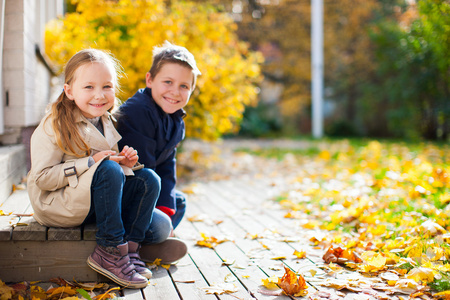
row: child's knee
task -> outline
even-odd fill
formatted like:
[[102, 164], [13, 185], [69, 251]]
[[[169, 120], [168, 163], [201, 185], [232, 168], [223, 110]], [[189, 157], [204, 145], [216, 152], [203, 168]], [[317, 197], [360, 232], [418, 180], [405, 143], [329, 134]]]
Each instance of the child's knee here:
[[122, 183], [125, 179], [125, 175], [123, 170], [120, 165], [116, 162], [108, 160], [105, 160], [101, 162], [96, 171], [96, 174], [98, 171], [101, 175], [111, 179], [112, 180], [122, 181]]
[[145, 168], [136, 172], [135, 175], [145, 179], [147, 185], [153, 190], [158, 190], [158, 192], [161, 188], [161, 179], [157, 173], [151, 169]]

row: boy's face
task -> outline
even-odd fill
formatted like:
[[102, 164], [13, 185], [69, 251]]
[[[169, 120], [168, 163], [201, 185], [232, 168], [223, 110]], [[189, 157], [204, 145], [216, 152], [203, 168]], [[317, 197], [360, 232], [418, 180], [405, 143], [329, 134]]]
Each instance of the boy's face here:
[[160, 106], [162, 110], [168, 114], [172, 114], [185, 106], [188, 102], [191, 94], [194, 88], [193, 83], [194, 76], [192, 71], [190, 68], [174, 63], [166, 63], [157, 74], [155, 78], [151, 78], [150, 72], [146, 74], [146, 86], [152, 90], [152, 96], [156, 103]]

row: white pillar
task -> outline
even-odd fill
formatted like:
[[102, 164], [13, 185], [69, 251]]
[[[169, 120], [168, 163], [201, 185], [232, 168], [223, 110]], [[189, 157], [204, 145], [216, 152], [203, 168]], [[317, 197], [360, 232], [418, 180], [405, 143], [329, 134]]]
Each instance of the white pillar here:
[[311, 7], [311, 50], [312, 90], [312, 133], [314, 138], [321, 138], [323, 135], [323, 0], [312, 0]]
[[5, 10], [6, 0], [0, 0], [0, 6], [1, 12], [0, 19], [1, 17], [0, 24], [0, 134], [4, 134], [4, 110], [3, 108], [4, 102], [3, 77], [3, 52], [5, 25]]

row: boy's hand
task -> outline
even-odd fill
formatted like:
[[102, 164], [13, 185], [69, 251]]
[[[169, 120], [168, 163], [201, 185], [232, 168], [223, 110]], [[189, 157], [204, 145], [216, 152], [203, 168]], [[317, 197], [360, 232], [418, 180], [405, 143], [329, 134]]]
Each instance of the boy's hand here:
[[[124, 146], [122, 150], [119, 154], [118, 158], [123, 158], [119, 161], [117, 161], [121, 164], [127, 166], [131, 168], [137, 163], [139, 156], [138, 158], [137, 151], [133, 148], [128, 146]], [[112, 155], [110, 159], [114, 159]]]

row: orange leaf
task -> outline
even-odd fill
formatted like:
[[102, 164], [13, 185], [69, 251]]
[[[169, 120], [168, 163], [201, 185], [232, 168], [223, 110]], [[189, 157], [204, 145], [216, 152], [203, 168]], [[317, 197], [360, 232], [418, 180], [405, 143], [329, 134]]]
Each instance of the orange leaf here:
[[345, 263], [350, 261], [351, 262], [359, 263], [362, 261], [361, 260], [356, 253], [347, 249], [344, 249], [340, 247], [333, 248], [333, 246], [330, 246], [330, 247], [327, 251], [323, 256], [323, 260], [327, 263], [333, 262], [334, 263]]
[[288, 268], [284, 267], [285, 269], [285, 273], [281, 279], [279, 279], [278, 284], [283, 290], [287, 295], [299, 296], [303, 296], [307, 294], [307, 287], [306, 282], [302, 275], [301, 275], [297, 278], [296, 274]]

